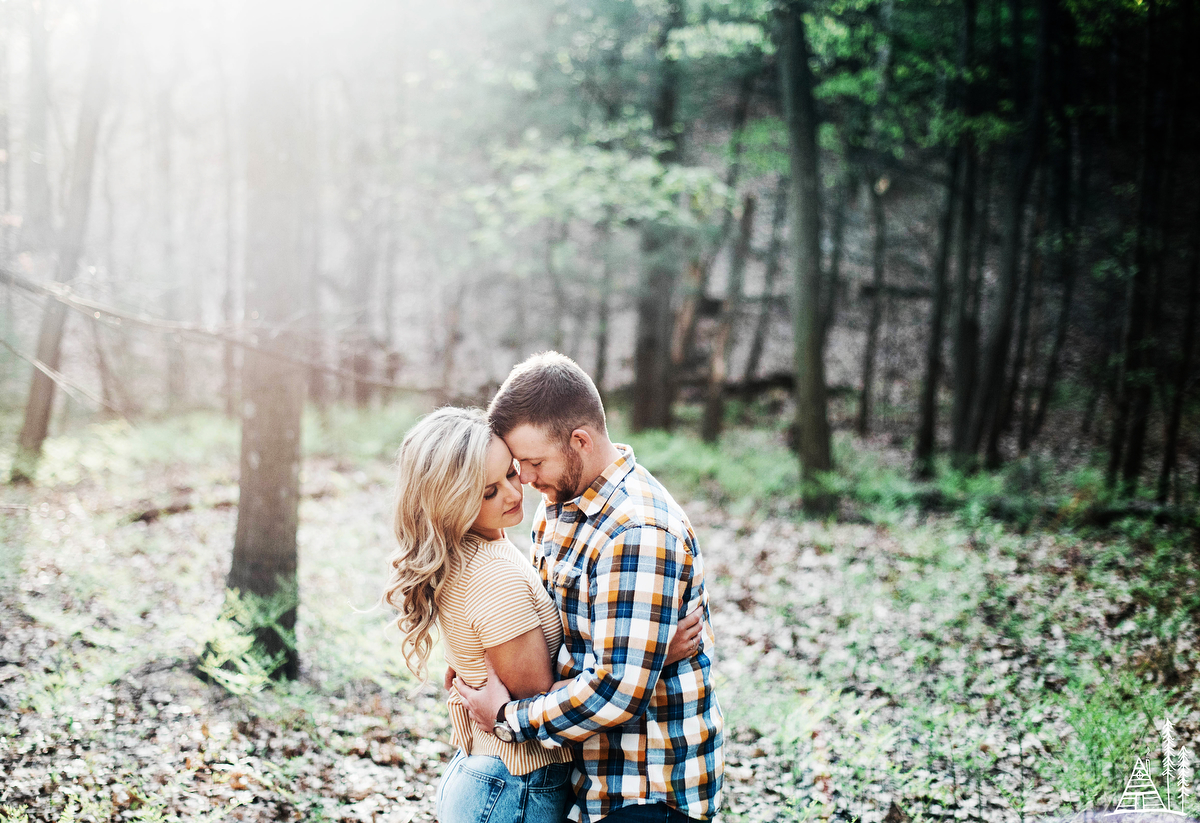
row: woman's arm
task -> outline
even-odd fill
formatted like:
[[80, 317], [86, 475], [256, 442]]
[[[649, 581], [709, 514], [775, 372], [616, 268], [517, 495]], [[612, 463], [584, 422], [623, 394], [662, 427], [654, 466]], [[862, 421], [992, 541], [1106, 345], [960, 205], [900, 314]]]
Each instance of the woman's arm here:
[[[553, 681], [552, 664], [541, 629], [534, 629], [500, 646], [486, 650], [485, 654], [514, 699], [521, 699], [552, 691], [570, 683], [571, 679]], [[699, 648], [699, 638], [702, 628], [703, 608], [697, 607], [679, 623], [668, 652], [667, 664], [673, 663], [695, 654]], [[452, 669], [447, 671], [445, 688], [450, 689], [454, 674]]]
[[500, 679], [514, 698], [528, 698], [548, 692], [552, 689], [554, 682], [549, 651], [541, 628], [535, 628], [509, 641], [486, 650], [485, 657], [489, 659]]

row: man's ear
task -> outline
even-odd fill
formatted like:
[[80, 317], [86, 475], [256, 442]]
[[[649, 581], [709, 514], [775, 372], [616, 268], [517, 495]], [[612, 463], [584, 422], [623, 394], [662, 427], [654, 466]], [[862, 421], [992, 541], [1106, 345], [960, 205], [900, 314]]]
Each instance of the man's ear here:
[[589, 454], [593, 452], [595, 447], [595, 442], [589, 432], [584, 428], [577, 428], [572, 431], [570, 438], [570, 444], [584, 454]]

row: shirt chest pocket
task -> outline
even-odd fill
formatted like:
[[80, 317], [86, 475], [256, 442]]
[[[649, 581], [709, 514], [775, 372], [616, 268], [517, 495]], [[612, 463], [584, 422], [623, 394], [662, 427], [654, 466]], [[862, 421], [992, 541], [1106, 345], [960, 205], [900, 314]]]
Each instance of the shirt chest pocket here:
[[564, 565], [555, 569], [551, 581], [551, 594], [564, 618], [565, 626], [569, 633], [578, 634], [581, 621], [586, 619], [588, 612], [587, 592], [581, 588], [582, 568]]
[[[562, 597], [579, 597], [579, 586], [582, 569], [578, 567], [561, 564], [554, 569], [551, 578], [553, 593]], [[559, 599], [560, 605], [565, 605], [566, 601]]]

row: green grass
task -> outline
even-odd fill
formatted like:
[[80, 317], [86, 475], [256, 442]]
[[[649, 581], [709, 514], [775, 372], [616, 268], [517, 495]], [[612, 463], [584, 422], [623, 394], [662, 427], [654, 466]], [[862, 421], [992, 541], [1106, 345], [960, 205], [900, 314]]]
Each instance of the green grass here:
[[[173, 417], [132, 423], [122, 420], [95, 422], [45, 441], [42, 458], [37, 470], [37, 483], [46, 486], [71, 485], [83, 481], [128, 480], [144, 476], [146, 470], [165, 465], [209, 466], [236, 463], [239, 435], [236, 423], [213, 412], [197, 412]], [[11, 468], [14, 444], [10, 441], [0, 444], [0, 476], [6, 477]]]
[[706, 444], [692, 434], [652, 431], [636, 434], [613, 431], [614, 439], [631, 445], [638, 461], [656, 476], [674, 495], [682, 497], [703, 497], [729, 507], [733, 513], [744, 515], [762, 509], [790, 509], [799, 498], [799, 465], [773, 432], [744, 430], [728, 431], [717, 445]]
[[426, 410], [410, 403], [394, 402], [380, 408], [360, 409], [344, 406], [334, 406], [322, 411], [310, 408], [306, 410], [302, 431], [302, 448], [305, 455], [331, 457], [347, 461], [390, 460], [394, 457], [406, 432]]
[[[176, 416], [130, 422], [120, 419], [90, 423], [46, 440], [36, 482], [46, 486], [70, 485], [88, 479], [98, 481], [135, 477], [149, 468], [166, 465], [215, 466], [236, 466], [240, 445], [240, 423], [213, 411], [198, 411]], [[307, 456], [321, 456], [350, 462], [389, 459], [394, 455], [405, 433], [421, 413], [415, 405], [397, 402], [373, 410], [336, 406], [324, 410], [306, 409], [302, 427], [302, 452]], [[20, 418], [14, 410], [0, 414], [0, 434], [12, 434], [0, 443], [0, 477], [6, 477], [11, 470], [15, 440]]]

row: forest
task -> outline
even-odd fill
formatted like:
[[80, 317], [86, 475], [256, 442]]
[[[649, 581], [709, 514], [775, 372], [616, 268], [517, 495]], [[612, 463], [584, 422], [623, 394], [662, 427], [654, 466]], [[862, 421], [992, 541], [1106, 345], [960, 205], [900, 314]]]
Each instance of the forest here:
[[[1200, 614], [1200, 364], [1196, 360], [1200, 256], [1200, 8], [1185, 0], [397, 0], [0, 0], [0, 823], [70, 820], [433, 820], [437, 779], [453, 753], [438, 650], [428, 682], [405, 669], [394, 613], [379, 603], [391, 550], [395, 451], [414, 421], [442, 405], [485, 407], [513, 366], [535, 352], [558, 350], [582, 365], [600, 390], [612, 431], [684, 506], [705, 555], [726, 739], [723, 820], [916, 823], [946, 819], [1017, 823], [1119, 806], [1136, 759], [1169, 810], [1200, 816], [1189, 782], [1200, 727], [1196, 619]], [[513, 539], [524, 552], [539, 494], [529, 487]]]

